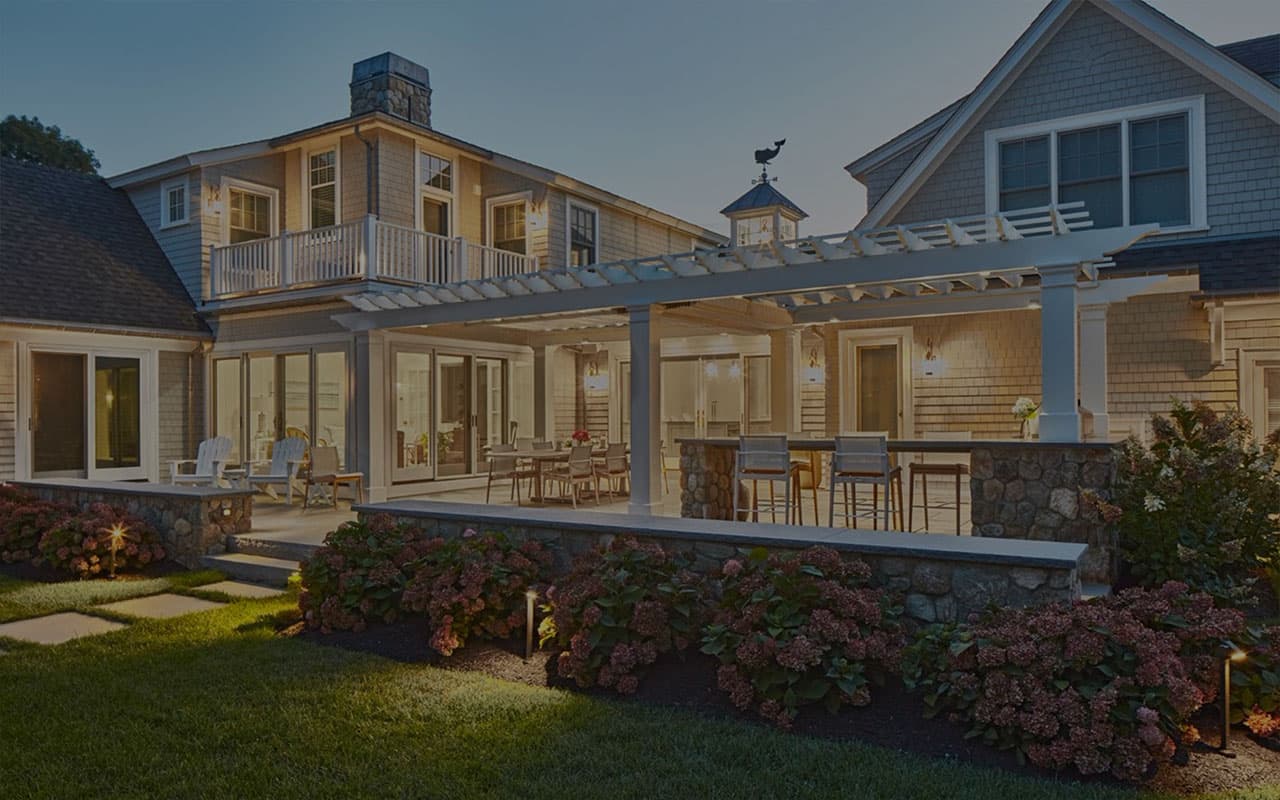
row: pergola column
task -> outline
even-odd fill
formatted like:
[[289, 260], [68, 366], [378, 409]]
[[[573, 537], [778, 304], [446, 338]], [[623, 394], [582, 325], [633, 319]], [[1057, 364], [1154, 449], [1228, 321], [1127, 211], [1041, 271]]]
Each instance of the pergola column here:
[[1039, 416], [1039, 436], [1042, 441], [1077, 442], [1081, 439], [1080, 418], [1077, 402], [1077, 264], [1040, 267], [1042, 374], [1042, 398]]
[[354, 390], [352, 394], [355, 422], [354, 459], [348, 459], [364, 474], [369, 502], [383, 502], [387, 499], [388, 479], [386, 444], [393, 426], [388, 412], [386, 388], [389, 378], [386, 362], [385, 335], [379, 331], [357, 333], [355, 337], [354, 358]]
[[630, 398], [631, 451], [630, 458], [631, 478], [629, 512], [639, 514], [654, 515], [661, 506], [662, 496], [660, 445], [660, 402], [661, 396], [660, 339], [657, 329], [658, 315], [656, 306], [629, 306], [630, 328], [631, 387]]
[[553, 385], [550, 374], [550, 368], [554, 348], [550, 346], [533, 346], [533, 429], [529, 434], [540, 440], [551, 440], [555, 438], [554, 421], [554, 406]]
[[801, 330], [773, 330], [769, 333], [770, 341], [770, 379], [772, 430], [779, 433], [789, 433], [801, 430], [800, 406]]
[[1107, 362], [1107, 318], [1108, 304], [1081, 306], [1079, 314], [1080, 325], [1079, 342], [1081, 354], [1080, 405], [1092, 413], [1092, 435], [1096, 440], [1109, 438], [1109, 430]]

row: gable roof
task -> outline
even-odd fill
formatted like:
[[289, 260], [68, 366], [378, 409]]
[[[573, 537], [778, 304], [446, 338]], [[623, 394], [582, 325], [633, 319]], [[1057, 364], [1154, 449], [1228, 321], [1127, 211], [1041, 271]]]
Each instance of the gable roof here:
[[[1250, 67], [1219, 50], [1141, 0], [1052, 0], [970, 94], [956, 104], [954, 112], [942, 120], [926, 145], [864, 217], [863, 225], [881, 225], [900, 209], [1042, 50], [1076, 10], [1087, 1], [1196, 70], [1275, 122], [1280, 123], [1280, 89]], [[872, 152], [846, 167], [855, 175], [865, 171]], [[938, 115], [912, 129], [923, 127]]]
[[148, 333], [206, 337], [210, 333], [172, 267], [124, 191], [113, 189], [101, 178], [0, 157], [0, 287], [0, 321], [46, 323], [80, 327], [106, 327]]
[[1217, 49], [1244, 66], [1274, 84], [1280, 85], [1280, 33], [1221, 45]]
[[803, 218], [809, 216], [768, 181], [763, 181], [756, 184], [749, 190], [719, 212], [725, 215], [729, 215], [746, 211], [780, 206]]
[[1203, 296], [1226, 296], [1246, 294], [1280, 294], [1280, 233], [1270, 232], [1261, 234], [1208, 237], [1172, 242], [1142, 242], [1113, 256], [1114, 266], [1107, 269], [1108, 274], [1114, 275], [1165, 271], [1182, 267], [1196, 270], [1199, 276], [1200, 290]]

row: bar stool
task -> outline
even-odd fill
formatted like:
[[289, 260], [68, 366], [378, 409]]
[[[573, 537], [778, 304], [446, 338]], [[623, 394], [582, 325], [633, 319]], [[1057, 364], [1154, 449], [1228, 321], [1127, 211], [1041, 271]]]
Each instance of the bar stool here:
[[[820, 525], [818, 488], [823, 478], [823, 460], [815, 449], [791, 451], [790, 455], [792, 467], [796, 474], [794, 483], [797, 496], [797, 524], [803, 525], [803, 491], [811, 491], [814, 525]], [[814, 438], [813, 434], [802, 432], [788, 433], [788, 441], [809, 440]]]
[[[836, 516], [836, 496], [843, 489], [842, 505], [846, 525], [856, 528], [858, 517], [870, 516], [874, 529], [879, 529], [879, 518], [882, 514], [886, 531], [891, 529], [891, 517], [902, 529], [902, 492], [901, 467], [892, 464], [888, 448], [887, 433], [836, 436], [835, 449], [831, 459], [831, 491], [829, 501], [829, 526], [833, 527]], [[857, 493], [859, 485], [872, 485], [872, 511], [860, 512]], [[881, 511], [879, 502], [879, 490], [883, 486], [886, 500]]]
[[791, 462], [787, 444], [787, 435], [772, 435], [740, 436], [734, 475], [733, 492], [734, 496], [733, 519], [738, 521], [740, 512], [747, 510], [739, 508], [740, 494], [737, 489], [741, 481], [752, 481], [751, 513], [753, 521], [759, 522], [760, 500], [758, 489], [758, 481], [767, 481], [769, 488], [769, 496], [766, 507], [770, 514], [770, 522], [776, 522], [776, 513], [779, 509], [774, 486], [780, 481], [783, 485], [783, 497], [781, 509], [784, 513], [784, 523], [790, 523], [792, 510], [792, 486], [797, 473]]
[[[915, 507], [914, 496], [917, 475], [921, 476], [922, 500], [921, 508], [924, 512], [924, 531], [929, 532], [929, 508], [948, 510], [955, 508], [956, 535], [962, 534], [961, 510], [961, 479], [969, 475], [968, 457], [953, 453], [918, 453], [916, 461], [909, 463], [908, 529], [914, 531], [913, 517]], [[944, 501], [930, 505], [928, 498], [928, 481], [931, 476], [954, 477], [955, 485], [955, 503]], [[971, 431], [959, 432], [937, 432], [924, 434], [924, 440], [951, 441], [968, 441], [972, 439]]]

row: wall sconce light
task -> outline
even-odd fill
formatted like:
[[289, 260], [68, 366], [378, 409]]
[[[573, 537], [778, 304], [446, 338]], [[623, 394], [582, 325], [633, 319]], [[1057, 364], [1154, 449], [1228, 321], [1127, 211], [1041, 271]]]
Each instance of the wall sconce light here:
[[214, 214], [221, 214], [222, 208], [220, 186], [216, 184], [209, 184], [205, 186], [204, 197], [204, 208], [207, 213]]
[[730, 378], [738, 379], [741, 375], [741, 366], [737, 360], [731, 362], [728, 368], [728, 374]]
[[942, 375], [945, 370], [946, 365], [944, 360], [940, 358], [934, 348], [933, 338], [929, 337], [926, 341], [926, 351], [923, 359], [921, 363], [921, 372], [924, 377], [938, 377]]
[[597, 361], [593, 358], [588, 364], [583, 380], [584, 389], [591, 391], [605, 391], [608, 387], [608, 376], [600, 374], [598, 367]]
[[816, 347], [810, 350], [808, 365], [802, 371], [802, 379], [805, 383], [816, 384], [821, 384], [825, 381], [824, 370], [818, 360], [818, 355]]
[[718, 377], [719, 373], [718, 364], [714, 361], [706, 361], [704, 368], [704, 373], [709, 378], [713, 378]]

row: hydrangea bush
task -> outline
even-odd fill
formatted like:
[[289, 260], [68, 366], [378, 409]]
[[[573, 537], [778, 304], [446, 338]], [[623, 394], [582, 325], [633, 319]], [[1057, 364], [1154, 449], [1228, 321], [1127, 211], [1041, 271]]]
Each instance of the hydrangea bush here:
[[112, 548], [110, 530], [119, 527], [125, 531], [114, 555], [116, 573], [136, 571], [151, 563], [164, 560], [165, 551], [155, 530], [142, 519], [129, 515], [121, 509], [104, 503], [94, 503], [86, 511], [63, 516], [40, 536], [38, 545], [39, 559], [54, 569], [69, 572], [78, 577], [91, 577], [109, 574], [112, 569]]
[[583, 687], [600, 686], [628, 695], [635, 692], [645, 671], [663, 652], [682, 652], [697, 640], [703, 617], [703, 580], [689, 569], [687, 562], [668, 553], [658, 545], [621, 537], [606, 548], [577, 558], [570, 573], [547, 590], [547, 616], [540, 627], [541, 644], [553, 643], [561, 649], [557, 661], [557, 673]]
[[405, 612], [426, 613], [432, 631], [431, 646], [444, 656], [449, 656], [473, 636], [488, 638], [507, 638], [524, 624], [527, 591], [543, 580], [551, 559], [543, 544], [532, 540], [516, 545], [501, 533], [478, 534], [473, 530], [466, 530], [461, 537], [443, 542], [414, 567], [413, 575], [404, 589], [402, 603]]
[[400, 614], [403, 594], [420, 560], [445, 544], [442, 539], [427, 536], [417, 527], [396, 523], [390, 515], [380, 514], [365, 520], [347, 522], [326, 536], [324, 544], [301, 568], [300, 607], [307, 625], [327, 633], [336, 630], [363, 630], [370, 621], [393, 622]]
[[814, 547], [797, 554], [779, 555], [756, 549], [746, 560], [732, 559], [721, 565], [722, 594], [704, 634], [702, 651], [719, 658], [718, 684], [740, 710], [752, 709], [782, 727], [789, 727], [803, 704], [822, 703], [832, 712], [842, 705], [862, 706], [871, 702], [870, 683], [898, 670], [904, 636], [899, 621], [901, 610], [884, 591], [870, 586], [870, 568], [860, 560], [842, 557], [830, 548]]
[[1083, 775], [1109, 773], [1123, 780], [1140, 780], [1173, 754], [1191, 713], [1215, 696], [1220, 643], [1241, 631], [1245, 622], [1239, 611], [1217, 608], [1209, 594], [1188, 592], [1186, 584], [1169, 583], [1156, 592], [1134, 588], [1114, 597], [1076, 604], [995, 610], [974, 623], [931, 626], [907, 649], [903, 671], [908, 686], [922, 691], [931, 715], [946, 712], [952, 720], [969, 724], [968, 734], [1001, 749], [1013, 749], [1036, 765], [1051, 769], [1073, 768]]
[[1264, 568], [1280, 559], [1280, 444], [1274, 434], [1267, 442], [1255, 442], [1249, 421], [1235, 410], [1219, 414], [1206, 405], [1175, 403], [1169, 417], [1153, 417], [1154, 442], [1146, 448], [1132, 438], [1125, 444], [1119, 464], [1113, 504], [1096, 502], [1105, 518], [1118, 523], [1120, 549], [1133, 575], [1144, 586], [1158, 586], [1169, 580], [1183, 581], [1195, 590], [1208, 592], [1222, 600], [1238, 604], [1249, 600], [1252, 586]]
[[10, 563], [40, 560], [38, 547], [41, 536], [74, 513], [74, 508], [66, 504], [41, 500], [11, 485], [0, 483], [0, 561]]

